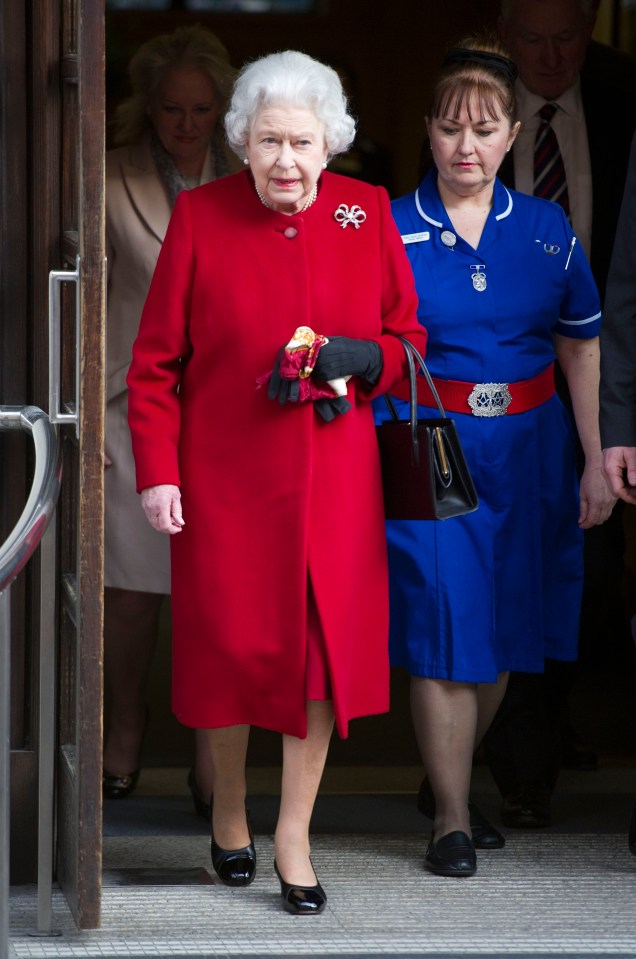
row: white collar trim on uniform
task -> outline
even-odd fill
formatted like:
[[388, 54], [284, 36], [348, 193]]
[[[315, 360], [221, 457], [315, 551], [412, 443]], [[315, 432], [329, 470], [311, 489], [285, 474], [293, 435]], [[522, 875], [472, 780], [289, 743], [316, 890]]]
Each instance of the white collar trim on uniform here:
[[[416, 207], [421, 217], [428, 223], [437, 227], [443, 227], [443, 223], [435, 220], [428, 216], [424, 211], [421, 205], [419, 195], [419, 186], [415, 193], [415, 199]], [[513, 200], [511, 195], [507, 188], [503, 187], [508, 198], [508, 204], [505, 210], [499, 214], [494, 218], [498, 221], [503, 219], [510, 215], [513, 207]]]
[[418, 187], [415, 194], [415, 201], [417, 209], [421, 217], [428, 223], [434, 226], [438, 227], [442, 227], [443, 223], [435, 220], [425, 214], [421, 205], [419, 197], [419, 187]]
[[513, 200], [511, 194], [505, 186], [503, 188], [508, 197], [508, 205], [506, 209], [501, 213], [496, 215], [495, 218], [498, 221], [503, 219], [510, 215], [513, 205]]

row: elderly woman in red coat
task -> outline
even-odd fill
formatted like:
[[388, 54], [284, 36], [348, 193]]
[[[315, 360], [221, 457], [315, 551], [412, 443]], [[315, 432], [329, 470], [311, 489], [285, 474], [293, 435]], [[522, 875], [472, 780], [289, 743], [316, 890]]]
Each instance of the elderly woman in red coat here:
[[[229, 142], [247, 167], [240, 173], [181, 194], [174, 209], [144, 309], [129, 375], [129, 416], [142, 506], [153, 528], [172, 535], [173, 710], [187, 726], [207, 729], [214, 770], [212, 861], [220, 880], [232, 886], [247, 885], [255, 878], [256, 855], [245, 807], [245, 759], [251, 724], [280, 732], [284, 740], [281, 803], [275, 835], [275, 864], [285, 909], [294, 914], [318, 914], [327, 900], [310, 863], [309, 825], [333, 726], [345, 738], [352, 718], [388, 710], [387, 577], [380, 469], [370, 401], [406, 375], [402, 334], [422, 351], [426, 336], [418, 322], [412, 274], [383, 189], [324, 171], [330, 157], [349, 148], [355, 130], [336, 71], [299, 52], [287, 51], [253, 61], [240, 73], [225, 124]], [[284, 348], [300, 325], [323, 337], [310, 380], [288, 379], [279, 364]], [[325, 383], [346, 376], [346, 396], [337, 396]]]

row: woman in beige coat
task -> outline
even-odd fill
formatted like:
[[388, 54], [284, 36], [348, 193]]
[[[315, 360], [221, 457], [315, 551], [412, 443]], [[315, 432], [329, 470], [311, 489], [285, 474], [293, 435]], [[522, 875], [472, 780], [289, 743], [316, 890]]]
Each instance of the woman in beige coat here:
[[[222, 120], [235, 73], [223, 46], [212, 32], [195, 25], [150, 40], [135, 53], [128, 68], [134, 94], [117, 109], [115, 120], [117, 148], [108, 153], [106, 165], [106, 234], [108, 265], [107, 358], [105, 474], [105, 609], [104, 646], [107, 719], [104, 748], [103, 790], [105, 798], [123, 798], [135, 788], [139, 775], [140, 755], [147, 718], [146, 685], [158, 634], [159, 611], [165, 595], [170, 592], [169, 542], [149, 526], [139, 505], [128, 423], [126, 377], [144, 303], [177, 193], [227, 174], [231, 170], [223, 139]], [[197, 733], [196, 762], [188, 777], [196, 811], [207, 817], [212, 787], [210, 763]]]

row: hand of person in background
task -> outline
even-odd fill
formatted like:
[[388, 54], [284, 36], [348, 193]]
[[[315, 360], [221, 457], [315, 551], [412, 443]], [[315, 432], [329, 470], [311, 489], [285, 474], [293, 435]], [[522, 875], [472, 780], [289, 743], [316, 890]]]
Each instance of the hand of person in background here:
[[328, 338], [328, 342], [323, 345], [318, 355], [312, 375], [318, 379], [327, 381], [350, 375], [360, 375], [371, 384], [376, 382], [382, 370], [383, 362], [382, 350], [377, 342], [370, 340], [360, 340], [347, 337], [338, 336]]
[[603, 471], [613, 495], [631, 504], [636, 504], [636, 447], [630, 447], [617, 446], [603, 449]]
[[141, 490], [141, 505], [148, 520], [152, 527], [162, 533], [172, 534], [180, 532], [184, 524], [182, 515], [180, 490], [176, 485], [163, 484]]

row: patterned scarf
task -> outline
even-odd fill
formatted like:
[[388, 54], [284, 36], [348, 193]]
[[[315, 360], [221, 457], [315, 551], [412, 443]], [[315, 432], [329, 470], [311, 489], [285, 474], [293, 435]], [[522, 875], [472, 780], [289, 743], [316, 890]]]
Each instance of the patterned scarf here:
[[[181, 191], [192, 187], [192, 179], [180, 174], [171, 157], [153, 130], [150, 137], [150, 150], [159, 175], [167, 190], [171, 208], [173, 207], [177, 197]], [[225, 151], [222, 131], [217, 127], [210, 141], [212, 180], [227, 175], [229, 171], [229, 165]], [[194, 185], [199, 185], [200, 180]]]

